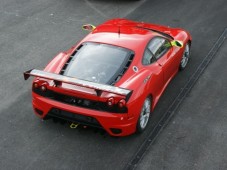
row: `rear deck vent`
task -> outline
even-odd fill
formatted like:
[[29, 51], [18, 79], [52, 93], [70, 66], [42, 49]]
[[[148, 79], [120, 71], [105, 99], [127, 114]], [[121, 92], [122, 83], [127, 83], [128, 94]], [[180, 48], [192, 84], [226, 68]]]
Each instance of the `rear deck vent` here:
[[72, 54], [64, 65], [60, 72], [61, 75], [64, 75], [65, 71], [67, 68], [72, 59], [75, 55], [80, 49], [83, 45], [80, 45]]
[[125, 66], [126, 67], [122, 67], [124, 68], [120, 71], [118, 76], [116, 76], [116, 77], [112, 83], [111, 84], [111, 85], [115, 85], [117, 81], [118, 82], [119, 81], [126, 71], [127, 71], [131, 64], [133, 60], [134, 56], [134, 54], [131, 54]]

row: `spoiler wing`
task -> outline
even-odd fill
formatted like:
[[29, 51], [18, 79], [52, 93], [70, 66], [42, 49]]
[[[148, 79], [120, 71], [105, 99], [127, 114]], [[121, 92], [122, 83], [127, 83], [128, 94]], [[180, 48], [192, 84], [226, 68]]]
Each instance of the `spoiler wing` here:
[[71, 77], [61, 75], [44, 71], [33, 69], [31, 70], [29, 70], [23, 73], [24, 75], [24, 79], [26, 80], [31, 76], [43, 78], [56, 81], [59, 82], [67, 83], [68, 84], [75, 85], [88, 88], [90, 89], [94, 89], [96, 91], [97, 95], [97, 96], [101, 96], [102, 92], [109, 92], [115, 94], [121, 95], [122, 96], [126, 96], [126, 100], [128, 100], [132, 93], [132, 90], [130, 90], [118, 87], [102, 84], [97, 83], [83, 80]]

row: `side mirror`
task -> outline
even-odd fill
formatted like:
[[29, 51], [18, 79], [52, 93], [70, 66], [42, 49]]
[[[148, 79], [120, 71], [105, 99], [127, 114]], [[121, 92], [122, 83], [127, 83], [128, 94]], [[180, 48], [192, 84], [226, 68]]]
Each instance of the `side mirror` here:
[[90, 24], [86, 24], [82, 26], [82, 29], [88, 31], [93, 31], [96, 27], [94, 25]]
[[183, 47], [183, 42], [182, 41], [174, 40], [172, 42], [171, 40], [171, 45], [174, 46], [181, 48]]

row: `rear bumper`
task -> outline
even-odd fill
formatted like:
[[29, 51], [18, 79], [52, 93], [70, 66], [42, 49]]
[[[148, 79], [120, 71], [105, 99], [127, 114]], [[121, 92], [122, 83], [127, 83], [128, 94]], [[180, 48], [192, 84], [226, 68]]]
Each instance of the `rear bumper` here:
[[135, 118], [130, 118], [129, 119], [128, 114], [110, 113], [101, 111], [93, 110], [75, 106], [70, 105], [46, 98], [36, 94], [37, 93], [32, 93], [33, 97], [32, 104], [36, 115], [43, 119], [48, 116], [61, 118], [70, 121], [87, 125], [96, 126], [94, 127], [102, 128], [107, 131], [110, 135], [115, 136], [126, 136], [131, 134], [135, 132], [136, 130], [136, 122], [137, 122]]

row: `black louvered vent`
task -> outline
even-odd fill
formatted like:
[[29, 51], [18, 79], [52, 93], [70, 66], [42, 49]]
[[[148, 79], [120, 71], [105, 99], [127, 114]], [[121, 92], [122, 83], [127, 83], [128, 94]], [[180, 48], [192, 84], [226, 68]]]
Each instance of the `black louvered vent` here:
[[83, 45], [82, 45], [78, 47], [72, 54], [67, 61], [63, 67], [60, 72], [61, 75], [64, 75], [64, 73], [70, 62], [75, 55], [80, 49]]
[[118, 76], [116, 76], [116, 77], [112, 83], [110, 84], [112, 85], [116, 84], [116, 81], [117, 83], [128, 69], [130, 66], [133, 60], [134, 56], [134, 54], [131, 54], [128, 61], [125, 66], [124, 68], [123, 66], [123, 68], [120, 72]]
[[[130, 66], [133, 60], [134, 56], [134, 54], [132, 53], [129, 58], [125, 65], [119, 73], [113, 80], [113, 81], [108, 83], [108, 84], [113, 85], [115, 85], [121, 78], [128, 69]], [[60, 72], [61, 75], [64, 75], [65, 72], [72, 59], [81, 48], [84, 45], [82, 45], [78, 47], [72, 54], [64, 65]]]

